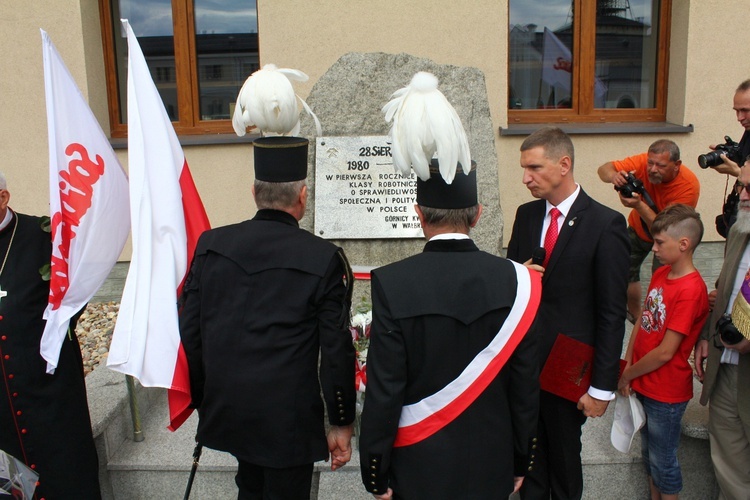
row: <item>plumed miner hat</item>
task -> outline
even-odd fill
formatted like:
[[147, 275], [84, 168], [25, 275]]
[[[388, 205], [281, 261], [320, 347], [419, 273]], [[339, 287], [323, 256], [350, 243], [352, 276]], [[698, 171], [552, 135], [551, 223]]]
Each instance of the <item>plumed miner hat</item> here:
[[432, 73], [418, 72], [412, 79], [409, 85], [395, 92], [382, 110], [388, 123], [393, 121], [389, 136], [392, 141], [394, 168], [406, 177], [413, 169], [417, 176], [417, 204], [428, 207], [448, 209], [467, 208], [477, 205], [476, 164], [471, 161], [467, 137], [460, 119], [454, 108], [437, 88], [438, 80]]

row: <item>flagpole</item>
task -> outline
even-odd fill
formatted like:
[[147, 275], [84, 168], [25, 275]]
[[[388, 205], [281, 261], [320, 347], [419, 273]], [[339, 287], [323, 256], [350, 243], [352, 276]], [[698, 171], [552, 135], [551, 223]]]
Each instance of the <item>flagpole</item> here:
[[135, 390], [135, 381], [134, 377], [130, 375], [126, 375], [126, 381], [128, 392], [130, 405], [132, 424], [133, 422], [133, 438], [135, 442], [140, 442], [144, 440], [144, 436], [141, 427], [141, 423], [139, 407]]

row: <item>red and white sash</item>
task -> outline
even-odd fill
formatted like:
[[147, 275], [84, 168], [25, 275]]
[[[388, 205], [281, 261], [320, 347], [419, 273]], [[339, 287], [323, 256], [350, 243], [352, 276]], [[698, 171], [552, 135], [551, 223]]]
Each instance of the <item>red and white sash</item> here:
[[456, 379], [439, 391], [415, 403], [402, 408], [397, 435], [393, 447], [401, 447], [416, 444], [442, 429], [456, 418], [471, 405], [496, 377], [527, 332], [535, 317], [541, 298], [541, 275], [514, 262], [518, 285], [516, 298], [507, 319], [491, 343], [478, 354]]

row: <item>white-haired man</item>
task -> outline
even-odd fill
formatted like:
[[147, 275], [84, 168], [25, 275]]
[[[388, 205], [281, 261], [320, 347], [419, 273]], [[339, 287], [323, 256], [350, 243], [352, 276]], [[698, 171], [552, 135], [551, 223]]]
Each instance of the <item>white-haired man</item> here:
[[[255, 175], [253, 194], [259, 210], [251, 220], [206, 231], [199, 240], [191, 270], [183, 290], [180, 329], [190, 371], [193, 405], [199, 409], [198, 442], [211, 448], [229, 452], [238, 459], [237, 483], [241, 500], [277, 498], [301, 499], [310, 497], [314, 461], [331, 458], [334, 470], [350, 460], [355, 404], [354, 371], [354, 349], [348, 327], [351, 292], [351, 272], [341, 249], [297, 226], [305, 212], [308, 140], [295, 137], [258, 138], [254, 143]], [[324, 399], [327, 407], [330, 430], [324, 433]]]
[[728, 234], [724, 262], [717, 284], [717, 291], [711, 315], [705, 325], [701, 337], [695, 348], [695, 359], [696, 371], [704, 385], [700, 400], [703, 405], [709, 404], [709, 433], [712, 459], [722, 499], [746, 498], [750, 489], [750, 383], [750, 252], [750, 163], [746, 160], [738, 178], [738, 186], [741, 191], [738, 215]]

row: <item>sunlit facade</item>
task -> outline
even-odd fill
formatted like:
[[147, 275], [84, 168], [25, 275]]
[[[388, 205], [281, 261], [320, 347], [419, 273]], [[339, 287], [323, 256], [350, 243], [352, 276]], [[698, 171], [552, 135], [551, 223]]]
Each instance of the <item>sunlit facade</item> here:
[[485, 76], [499, 164], [479, 167], [498, 168], [500, 200], [508, 228], [518, 206], [531, 198], [521, 181], [518, 148], [526, 133], [544, 123], [556, 123], [571, 130], [576, 148], [575, 178], [594, 198], [625, 213], [612, 189], [597, 178], [595, 169], [604, 162], [645, 151], [649, 144], [662, 136], [678, 142], [685, 162], [698, 176], [703, 188], [698, 208], [707, 223], [706, 240], [720, 240], [710, 223], [721, 210], [725, 179], [712, 171], [698, 169], [696, 157], [728, 134], [737, 140], [743, 132], [731, 108], [735, 86], [750, 76], [750, 63], [738, 53], [746, 8], [740, 0], [718, 3], [695, 0], [566, 0], [394, 1], [368, 2], [260, 0], [65, 0], [0, 0], [0, 41], [5, 48], [0, 55], [0, 94], [5, 97], [0, 127], [0, 150], [13, 197], [10, 205], [23, 212], [40, 214], [48, 211], [46, 126], [39, 27], [48, 31], [106, 133], [111, 134], [122, 164], [127, 168], [126, 132], [125, 41], [115, 20], [128, 16], [140, 41], [168, 111], [183, 142], [184, 150], [213, 226], [244, 220], [255, 212], [248, 189], [252, 182], [252, 148], [234, 137], [229, 120], [238, 89], [249, 74], [265, 63], [300, 69], [311, 77], [296, 88], [303, 98], [339, 57], [350, 52], [407, 53], [443, 64], [478, 67]]

